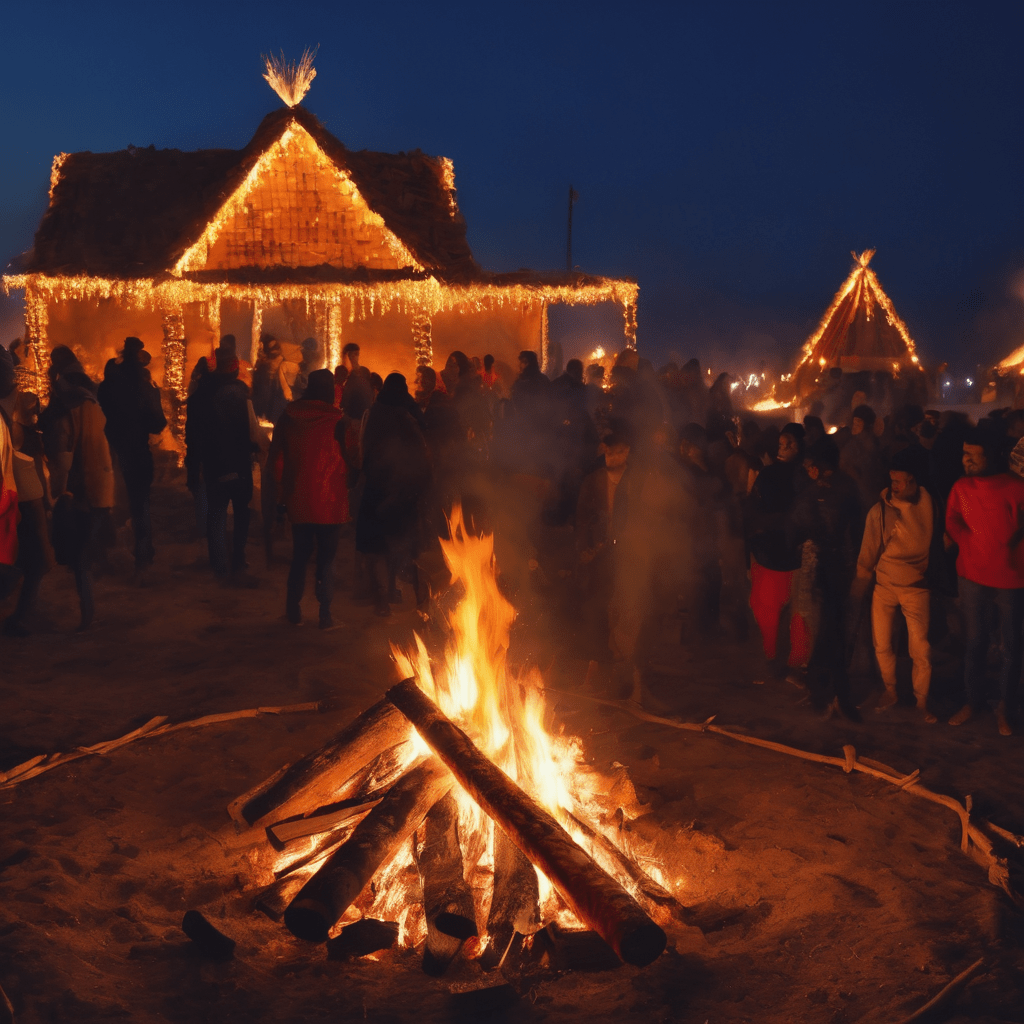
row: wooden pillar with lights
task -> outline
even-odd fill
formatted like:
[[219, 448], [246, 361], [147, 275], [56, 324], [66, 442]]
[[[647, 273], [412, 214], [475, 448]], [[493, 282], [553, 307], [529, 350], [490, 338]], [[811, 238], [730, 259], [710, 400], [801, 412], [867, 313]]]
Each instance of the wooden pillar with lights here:
[[260, 340], [262, 335], [263, 308], [259, 299], [252, 299], [253, 311], [251, 333], [250, 364], [254, 369], [261, 354]]
[[542, 299], [541, 308], [540, 335], [540, 350], [541, 370], [544, 374], [548, 371], [549, 363], [549, 334], [548, 301]]
[[635, 351], [637, 344], [637, 307], [638, 305], [636, 301], [627, 301], [624, 304], [623, 316], [624, 314], [624, 334], [626, 347]]
[[333, 372], [342, 362], [342, 312], [339, 299], [329, 299], [326, 303], [327, 367]]
[[414, 314], [412, 325], [412, 333], [415, 357], [417, 366], [432, 366], [432, 330], [430, 317], [423, 310]]
[[25, 299], [26, 309], [25, 317], [26, 327], [25, 352], [26, 356], [21, 366], [17, 367], [16, 376], [20, 390], [35, 393], [39, 398], [41, 403], [45, 404], [49, 396], [48, 358], [49, 350], [47, 335], [48, 315], [46, 298], [42, 295], [29, 283], [26, 287]]
[[215, 349], [220, 346], [221, 328], [221, 300], [219, 295], [213, 295], [208, 300], [206, 304], [206, 313], [207, 319], [213, 339], [213, 348]]
[[170, 393], [176, 414], [171, 420], [172, 431], [179, 440], [184, 438], [185, 402], [187, 398], [187, 382], [185, 378], [186, 344], [182, 311], [180, 307], [172, 307], [164, 310], [162, 315], [163, 333], [162, 351], [164, 362], [164, 388]]

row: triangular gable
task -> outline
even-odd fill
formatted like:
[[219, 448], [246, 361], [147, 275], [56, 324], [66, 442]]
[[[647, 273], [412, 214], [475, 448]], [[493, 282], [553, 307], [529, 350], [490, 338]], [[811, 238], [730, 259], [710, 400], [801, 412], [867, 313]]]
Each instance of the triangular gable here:
[[905, 325], [869, 265], [875, 250], [867, 250], [859, 255], [854, 252], [855, 266], [837, 293], [814, 334], [806, 342], [797, 371], [838, 366], [848, 370], [867, 369], [899, 370], [911, 364], [918, 368], [919, 362], [914, 343]]
[[325, 265], [354, 269], [362, 267], [375, 270], [424, 269], [408, 248], [367, 203], [347, 171], [330, 159], [303, 125], [294, 120], [258, 157], [249, 173], [174, 266], [173, 273], [251, 267], [311, 267]]

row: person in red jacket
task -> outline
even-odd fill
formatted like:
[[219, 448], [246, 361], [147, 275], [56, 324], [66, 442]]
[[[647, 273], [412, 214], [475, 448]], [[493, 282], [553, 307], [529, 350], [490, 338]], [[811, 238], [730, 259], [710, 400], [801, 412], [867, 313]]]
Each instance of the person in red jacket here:
[[963, 445], [963, 463], [966, 475], [955, 482], [947, 503], [946, 532], [959, 549], [956, 565], [960, 601], [966, 626], [965, 681], [967, 702], [950, 720], [950, 725], [962, 725], [985, 706], [985, 671], [989, 640], [989, 624], [994, 608], [998, 616], [1001, 641], [1000, 700], [996, 714], [1000, 735], [1012, 735], [1021, 659], [1021, 631], [1024, 620], [1024, 485], [1024, 480], [1005, 470], [1004, 440], [994, 431], [977, 428], [969, 434]]
[[292, 525], [293, 555], [287, 586], [286, 611], [288, 620], [297, 626], [302, 620], [301, 605], [308, 562], [316, 550], [316, 595], [319, 602], [319, 624], [321, 629], [332, 629], [333, 564], [339, 542], [341, 527], [349, 518], [346, 481], [347, 467], [344, 455], [344, 415], [334, 404], [334, 375], [326, 369], [311, 372], [303, 399], [288, 404], [275, 430], [270, 458], [280, 496]]

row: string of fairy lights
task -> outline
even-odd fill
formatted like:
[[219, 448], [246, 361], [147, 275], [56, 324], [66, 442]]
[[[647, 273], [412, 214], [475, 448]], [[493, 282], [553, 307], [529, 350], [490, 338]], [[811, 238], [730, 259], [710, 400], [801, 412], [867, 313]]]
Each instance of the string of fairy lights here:
[[432, 276], [387, 282], [251, 283], [208, 282], [179, 277], [156, 279], [128, 279], [32, 274], [4, 276], [2, 282], [5, 293], [25, 289], [27, 344], [37, 371], [36, 393], [46, 392], [44, 356], [48, 349], [48, 310], [51, 303], [116, 301], [122, 308], [161, 313], [164, 326], [165, 385], [181, 400], [186, 392], [184, 307], [197, 304], [214, 338], [219, 336], [222, 301], [229, 300], [253, 304], [253, 341], [259, 343], [264, 309], [286, 302], [301, 302], [326, 325], [329, 357], [339, 363], [344, 320], [351, 323], [395, 311], [413, 317], [413, 342], [418, 363], [432, 360], [430, 320], [445, 311], [490, 312], [506, 308], [519, 309], [526, 313], [540, 306], [542, 354], [547, 350], [548, 304], [593, 305], [610, 301], [623, 307], [625, 346], [636, 348], [638, 284], [622, 279], [599, 278], [577, 283], [511, 282], [446, 283]]

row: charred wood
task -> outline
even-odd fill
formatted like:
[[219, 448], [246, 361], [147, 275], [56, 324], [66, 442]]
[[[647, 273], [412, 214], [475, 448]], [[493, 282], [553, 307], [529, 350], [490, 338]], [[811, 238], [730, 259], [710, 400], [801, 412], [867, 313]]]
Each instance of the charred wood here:
[[348, 842], [330, 854], [324, 864], [302, 888], [284, 914], [285, 925], [298, 937], [312, 942], [325, 942], [331, 929], [355, 900], [377, 870], [418, 827], [430, 809], [453, 786], [452, 776], [438, 759], [431, 757], [402, 777], [358, 825]]
[[457, 955], [464, 941], [477, 933], [472, 890], [464, 878], [463, 858], [458, 835], [458, 807], [454, 796], [449, 792], [428, 812], [424, 825], [424, 839], [418, 862], [422, 886], [427, 935], [423, 959], [423, 970], [431, 976], [441, 976]]
[[560, 928], [556, 923], [552, 922], [545, 929], [545, 934], [550, 942], [552, 967], [561, 971], [598, 972], [617, 969], [622, 963], [609, 945], [594, 931], [573, 931]]
[[185, 913], [181, 928], [201, 954], [209, 959], [225, 961], [233, 957], [236, 944], [234, 940], [225, 935], [210, 923], [203, 914], [195, 910], [190, 910]]
[[233, 805], [242, 819], [251, 825], [277, 811], [279, 819], [320, 808], [351, 794], [345, 792], [346, 783], [385, 750], [409, 739], [408, 724], [389, 701], [381, 700], [359, 716], [325, 745], [271, 777]]
[[360, 957], [389, 948], [397, 941], [399, 930], [398, 923], [364, 918], [344, 928], [338, 937], [327, 941], [327, 958], [331, 960], [341, 960]]
[[408, 679], [389, 690], [387, 695], [416, 728], [420, 736], [445, 763], [462, 786], [526, 856], [545, 874], [581, 921], [600, 934], [624, 961], [644, 967], [663, 953], [667, 940], [665, 933], [644, 911], [637, 902], [578, 846], [552, 816], [523, 791], [474, 746], [466, 734], [452, 723], [417, 686], [414, 679]]
[[540, 926], [539, 903], [539, 885], [535, 869], [529, 860], [499, 828], [494, 829], [494, 871], [492, 900], [487, 923], [489, 943], [481, 958], [481, 966], [486, 970], [493, 970], [500, 965], [516, 933], [523, 935], [535, 933]]

